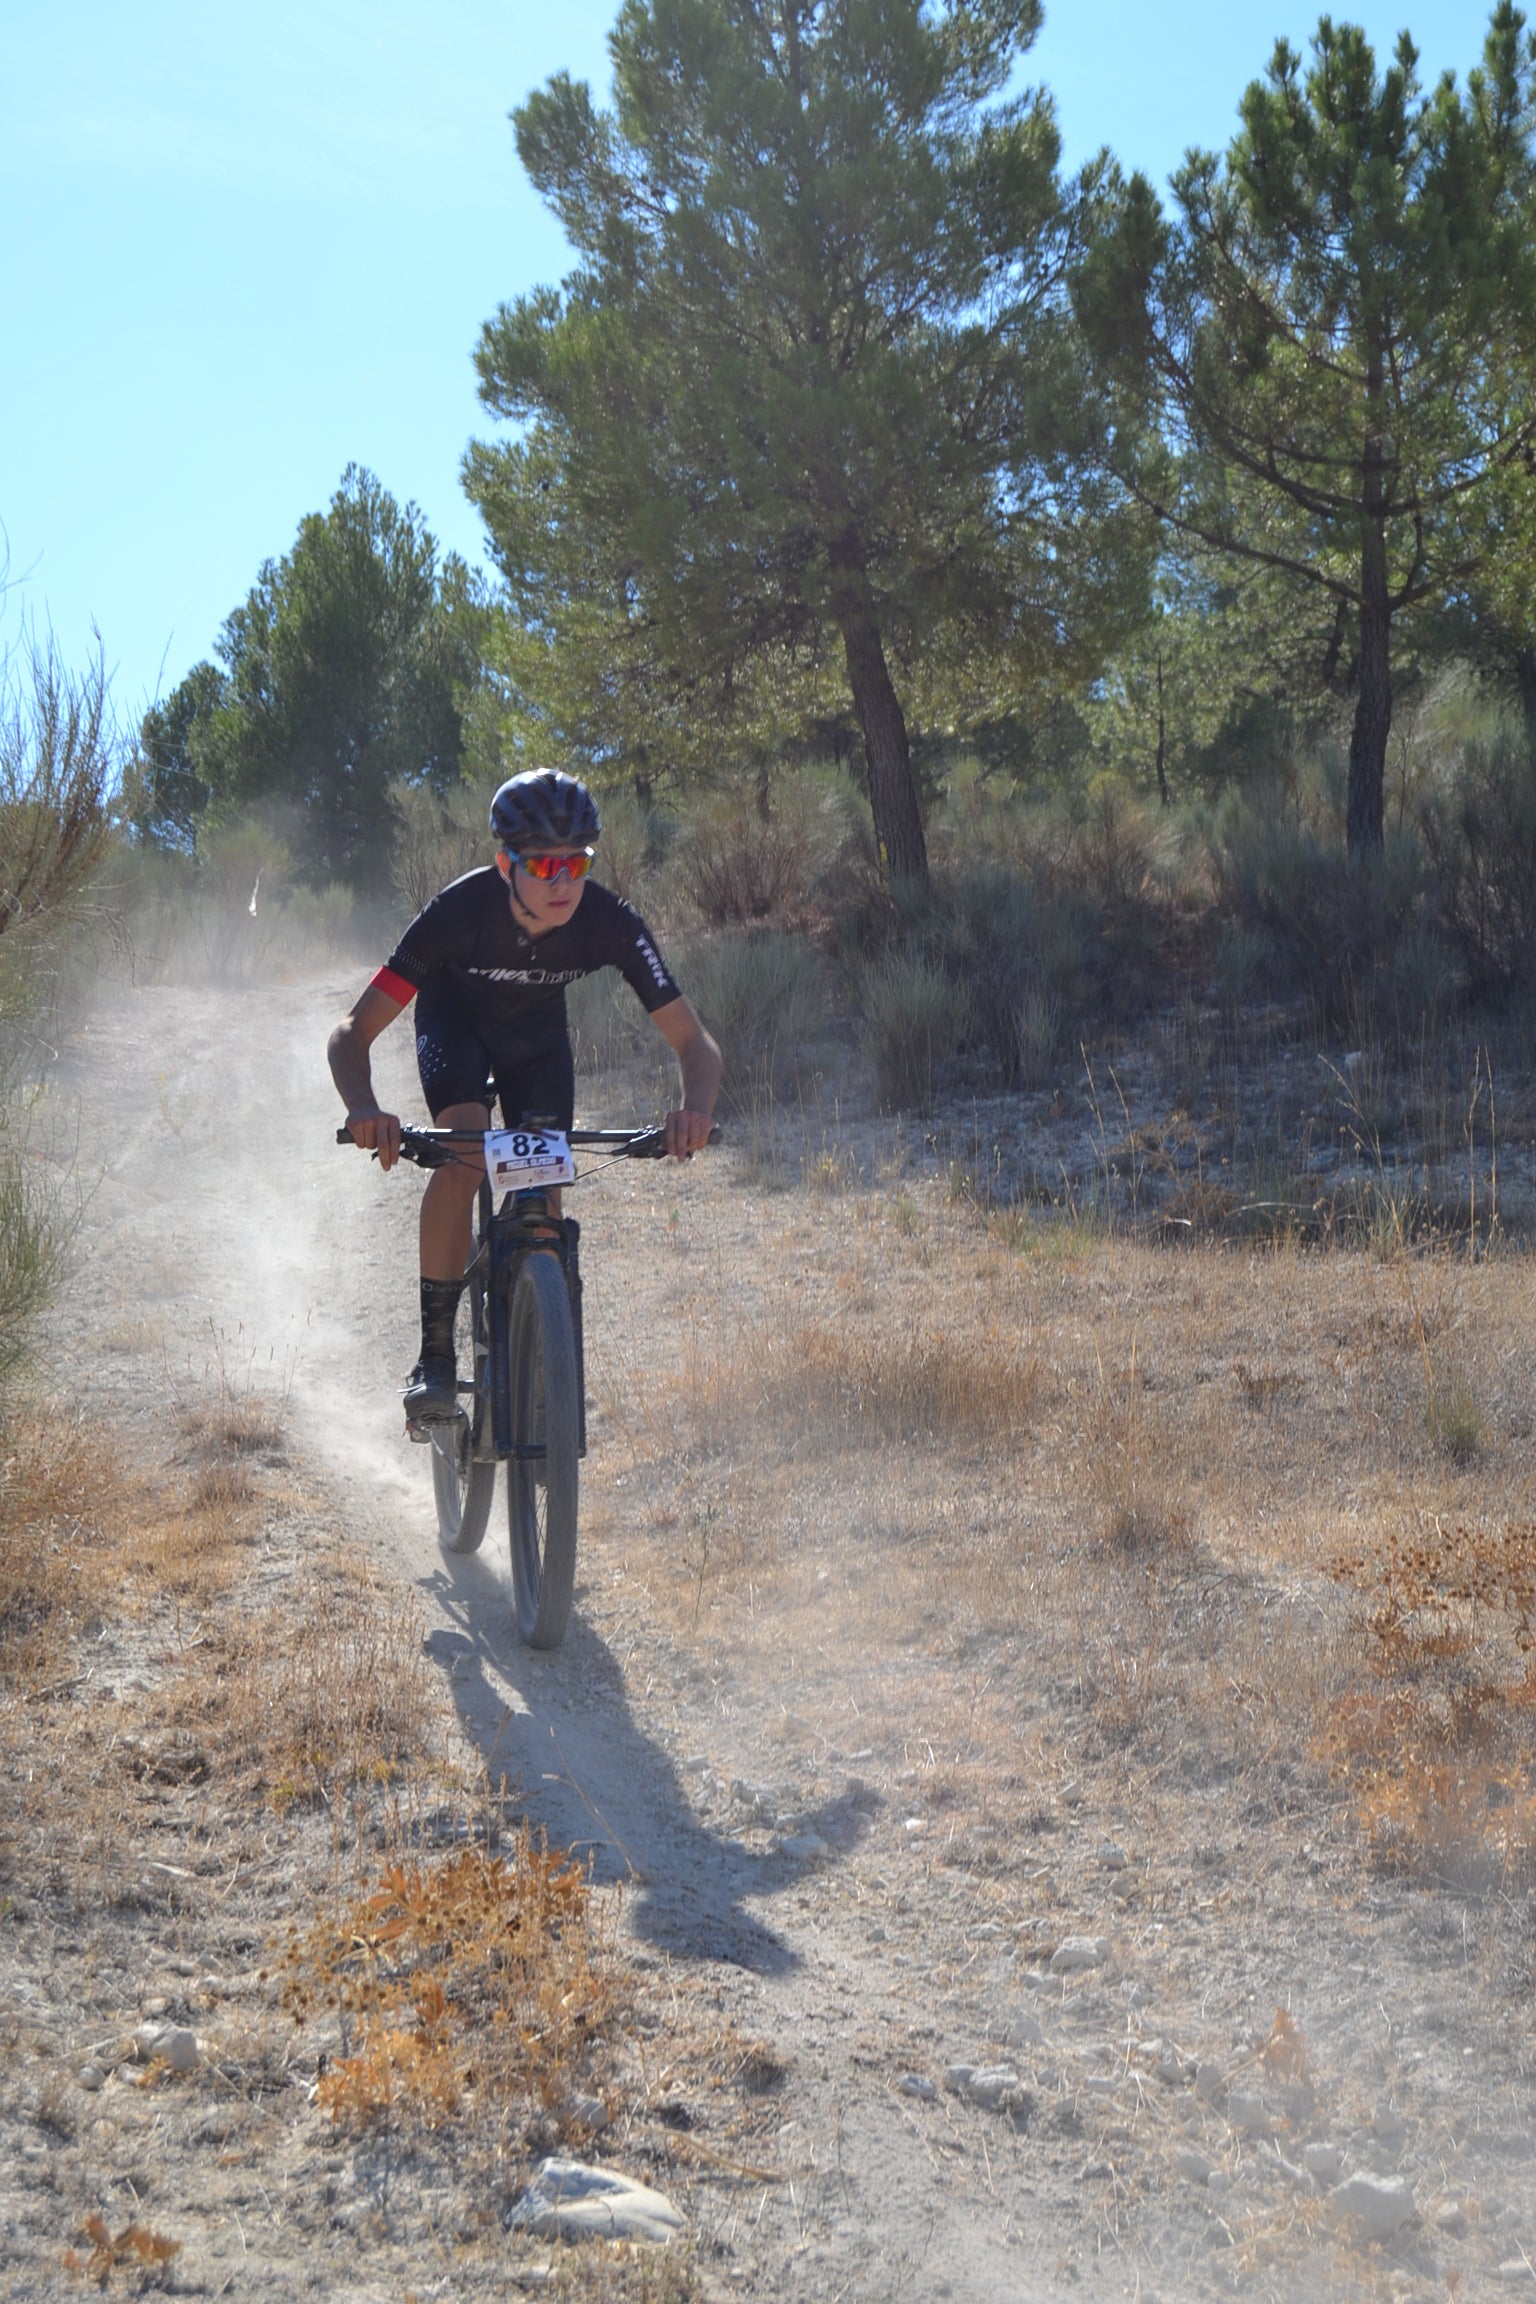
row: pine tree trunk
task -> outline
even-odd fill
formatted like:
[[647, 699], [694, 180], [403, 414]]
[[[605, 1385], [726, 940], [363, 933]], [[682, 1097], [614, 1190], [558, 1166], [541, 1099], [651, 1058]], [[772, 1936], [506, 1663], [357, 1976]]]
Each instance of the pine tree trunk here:
[[924, 831], [911, 769], [909, 741], [903, 712], [890, 676], [866, 572], [854, 546], [846, 545], [833, 552], [834, 608], [843, 640], [853, 704], [864, 738], [874, 828], [882, 866], [890, 880], [928, 885], [928, 864]]
[[1386, 543], [1381, 443], [1368, 438], [1364, 458], [1359, 651], [1359, 685], [1349, 758], [1347, 813], [1347, 846], [1352, 860], [1368, 864], [1384, 846], [1384, 788], [1386, 755], [1392, 715], [1390, 648], [1391, 611]]

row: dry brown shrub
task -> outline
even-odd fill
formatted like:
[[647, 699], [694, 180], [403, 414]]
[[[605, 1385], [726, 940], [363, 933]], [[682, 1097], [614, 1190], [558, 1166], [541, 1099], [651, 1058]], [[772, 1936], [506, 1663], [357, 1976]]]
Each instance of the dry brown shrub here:
[[1340, 1562], [1335, 1574], [1366, 1596], [1369, 1680], [1339, 1703], [1324, 1739], [1325, 1752], [1353, 1790], [1358, 1817], [1378, 1866], [1466, 1886], [1528, 1885], [1536, 1874], [1536, 1789], [1529, 1766], [1536, 1686], [1536, 1523], [1445, 1527], [1437, 1518], [1428, 1533], [1385, 1532], [1372, 1552]]
[[616, 1987], [594, 1940], [587, 1875], [563, 1853], [536, 1844], [524, 1826], [508, 1858], [471, 1846], [429, 1867], [389, 1866], [373, 1891], [337, 1916], [291, 1937], [282, 1958], [285, 2004], [297, 2023], [329, 2010], [340, 2018], [348, 2050], [321, 2075], [317, 2100], [337, 2124], [356, 2127], [408, 2112], [437, 2127], [475, 2099], [502, 2109], [522, 2104], [558, 2110], [576, 2090], [590, 2045], [614, 2007]]
[[99, 2286], [105, 2287], [113, 2271], [121, 2267], [158, 2268], [168, 2264], [181, 2250], [182, 2244], [133, 2222], [114, 2236], [100, 2214], [94, 2214], [86, 2219], [82, 2232], [92, 2243], [89, 2255], [83, 2258], [73, 2249], [65, 2251], [62, 2267], [74, 2275], [95, 2280]]
[[38, 1420], [13, 1429], [0, 1470], [0, 1684], [23, 1686], [58, 1667], [70, 1635], [95, 1605], [98, 1590], [89, 1563], [105, 1515], [123, 1506], [121, 1487], [102, 1458], [86, 1448], [76, 1426]]

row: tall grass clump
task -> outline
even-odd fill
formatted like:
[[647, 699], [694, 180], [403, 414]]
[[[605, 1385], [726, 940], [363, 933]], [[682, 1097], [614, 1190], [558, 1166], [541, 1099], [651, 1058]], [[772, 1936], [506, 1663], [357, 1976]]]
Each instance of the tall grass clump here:
[[723, 932], [684, 942], [678, 967], [689, 997], [725, 1053], [725, 1095], [739, 1107], [758, 1097], [780, 1098], [792, 1092], [826, 1018], [821, 971], [816, 954], [804, 938], [774, 929], [743, 932]]
[[948, 973], [938, 959], [898, 951], [887, 954], [866, 971], [859, 991], [863, 1042], [873, 1065], [881, 1101], [891, 1108], [924, 1108], [931, 1102], [936, 1064], [952, 1054], [966, 1032], [970, 1011], [970, 996], [964, 983]]
[[1379, 977], [1392, 982], [1400, 949], [1418, 933], [1423, 882], [1422, 856], [1416, 839], [1400, 831], [1389, 836], [1383, 854], [1368, 868], [1351, 859], [1333, 829], [1294, 811], [1282, 812], [1273, 793], [1231, 795], [1213, 826], [1212, 855], [1220, 914], [1235, 928], [1259, 939], [1273, 964], [1270, 981], [1313, 1000], [1328, 1030], [1341, 1030], [1374, 992]]
[[1422, 795], [1417, 820], [1431, 872], [1431, 898], [1434, 917], [1456, 954], [1475, 997], [1500, 999], [1529, 980], [1536, 957], [1536, 756], [1520, 732], [1505, 728], [1471, 739], [1445, 762], [1439, 785]]

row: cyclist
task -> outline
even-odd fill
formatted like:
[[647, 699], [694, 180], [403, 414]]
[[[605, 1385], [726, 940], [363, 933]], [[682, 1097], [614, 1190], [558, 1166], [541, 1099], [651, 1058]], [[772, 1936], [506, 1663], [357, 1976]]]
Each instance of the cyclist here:
[[[588, 877], [600, 829], [598, 806], [584, 784], [559, 770], [539, 769], [514, 776], [497, 790], [489, 816], [497, 844], [496, 862], [453, 881], [418, 914], [329, 1040], [329, 1062], [355, 1142], [376, 1152], [385, 1170], [399, 1158], [400, 1120], [377, 1103], [371, 1076], [370, 1045], [415, 998], [418, 1069], [435, 1125], [480, 1132], [490, 1128], [492, 1098], [499, 1099], [505, 1127], [536, 1121], [568, 1131], [574, 1115], [574, 1068], [565, 1010], [565, 986], [610, 965], [619, 969], [678, 1058], [681, 1100], [664, 1122], [667, 1151], [681, 1160], [706, 1145], [722, 1069], [720, 1050], [674, 982], [644, 921], [625, 901]], [[408, 1427], [416, 1437], [458, 1410], [453, 1327], [471, 1240], [471, 1215], [483, 1167], [478, 1161], [446, 1165], [430, 1174], [420, 1211], [421, 1354], [403, 1395]]]

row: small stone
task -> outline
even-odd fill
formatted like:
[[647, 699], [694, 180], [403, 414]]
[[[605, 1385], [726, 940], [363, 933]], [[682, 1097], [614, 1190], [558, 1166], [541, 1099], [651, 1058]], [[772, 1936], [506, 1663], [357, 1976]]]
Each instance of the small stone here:
[[1227, 2116], [1230, 2124], [1239, 2134], [1251, 2137], [1269, 2135], [1273, 2126], [1273, 2119], [1261, 2096], [1250, 2092], [1233, 2091], [1227, 2100]]
[[1023, 2013], [1008, 2020], [999, 2036], [1009, 2045], [1015, 2047], [1048, 2045], [1046, 2034], [1038, 2019], [1031, 2013]]
[[1049, 1964], [1052, 1975], [1069, 1974], [1091, 1970], [1103, 1966], [1109, 1951], [1108, 1939], [1083, 1936], [1070, 1936], [1063, 1940], [1052, 1956]]
[[1372, 2132], [1378, 2141], [1392, 2149], [1401, 2145], [1407, 2135], [1407, 2124], [1402, 2114], [1390, 2103], [1384, 2102], [1376, 2106], [1372, 2120]]
[[1016, 2100], [1023, 2092], [1019, 2074], [1012, 2067], [1002, 2066], [973, 2067], [964, 2064], [945, 2068], [946, 2085], [972, 2102], [988, 2110], [1004, 2109], [1010, 2100]]
[[1457, 2238], [1465, 2236], [1471, 2225], [1465, 2205], [1457, 2199], [1447, 2199], [1438, 2206], [1434, 2219], [1437, 2229], [1448, 2237]]
[[1310, 2176], [1322, 2185], [1331, 2185], [1339, 2178], [1343, 2164], [1343, 2152], [1340, 2146], [1324, 2142], [1313, 2142], [1304, 2148], [1301, 2157], [1303, 2167]]
[[897, 2086], [902, 2093], [926, 2102], [935, 2100], [938, 2093], [936, 2085], [929, 2077], [914, 2073], [906, 2073], [899, 2076]]
[[187, 2028], [162, 2023], [142, 2023], [134, 2034], [134, 2054], [140, 2062], [161, 2061], [170, 2071], [181, 2074], [189, 2073], [198, 2066], [201, 2052], [195, 2034]]
[[87, 2060], [79, 2069], [77, 2073], [78, 2084], [87, 2091], [94, 2092], [102, 2088], [108, 2076], [105, 2068], [94, 2060]]
[[1218, 2196], [1227, 2194], [1233, 2189], [1234, 2181], [1231, 2175], [1221, 2168], [1213, 2167], [1206, 2178], [1207, 2191]]
[[1413, 2214], [1414, 2202], [1411, 2187], [1403, 2178], [1376, 2176], [1360, 2172], [1348, 2177], [1328, 2195], [1329, 2208], [1336, 2220], [1347, 2218], [1357, 2221], [1368, 2238], [1388, 2238]]
[[1118, 1844], [1107, 1840], [1100, 1843], [1097, 1852], [1098, 1862], [1106, 1869], [1113, 1872], [1122, 1872], [1127, 1869], [1129, 1860], [1124, 1849]]
[[505, 2223], [510, 2230], [530, 2230], [538, 2237], [574, 2241], [589, 2237], [667, 2242], [683, 2227], [684, 2219], [675, 2206], [663, 2195], [611, 2169], [597, 2168], [572, 2160], [547, 2158], [538, 2165], [528, 2187], [509, 2209]]
[[600, 2130], [608, 2126], [610, 2117], [607, 2107], [600, 2098], [591, 2095], [578, 2093], [568, 2100], [565, 2110], [567, 2119], [594, 2131]]
[[1177, 2151], [1174, 2156], [1174, 2168], [1178, 2175], [1197, 2184], [1205, 2185], [1213, 2172], [1214, 2164], [1203, 2152], [1187, 2147]]
[[1197, 2097], [1203, 2102], [1214, 2104], [1221, 2100], [1226, 2090], [1225, 2074], [1219, 2066], [1210, 2062], [1202, 2062], [1197, 2065], [1194, 2084]]

